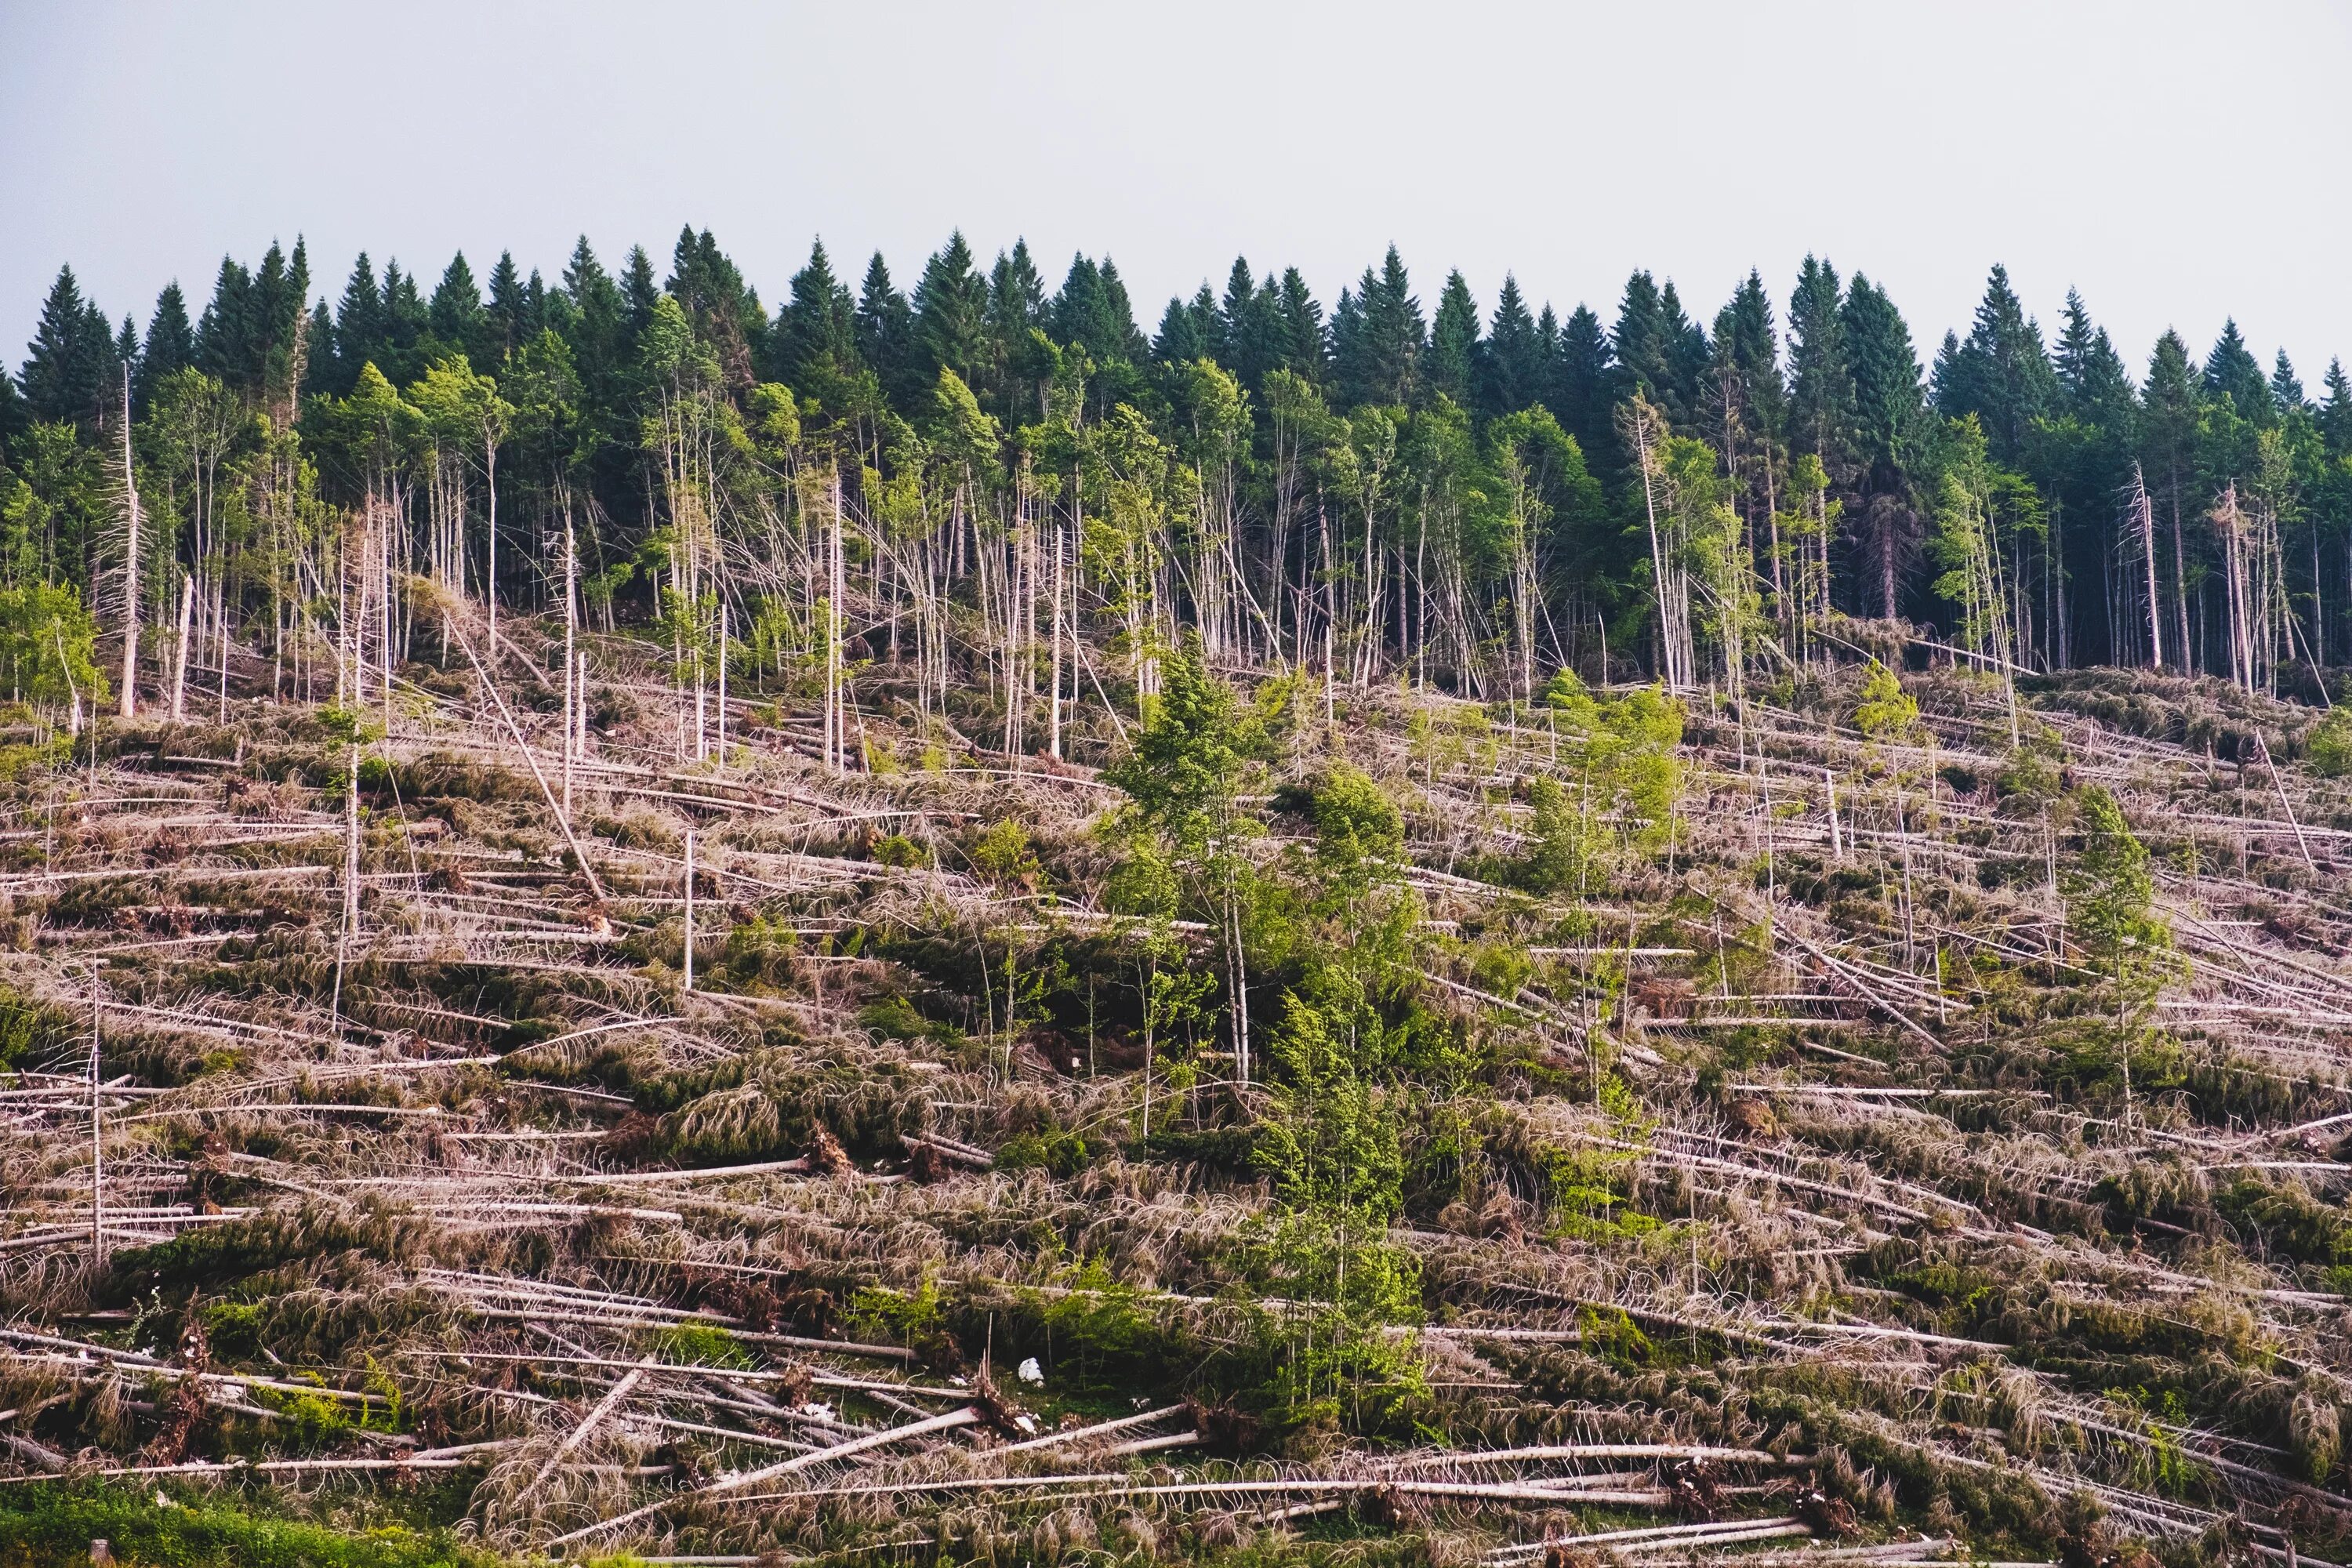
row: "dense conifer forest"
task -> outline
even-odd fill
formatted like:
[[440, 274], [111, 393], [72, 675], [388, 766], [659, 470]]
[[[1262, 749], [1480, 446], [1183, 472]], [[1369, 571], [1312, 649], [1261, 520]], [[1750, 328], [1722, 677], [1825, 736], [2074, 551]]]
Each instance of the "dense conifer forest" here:
[[2136, 364], [2072, 294], [2047, 334], [1997, 266], [1974, 319], [1928, 352], [1884, 289], [1808, 257], [1780, 303], [1755, 273], [1708, 319], [1645, 270], [1608, 314], [1415, 284], [1394, 249], [1325, 303], [1298, 272], [1244, 262], [1144, 327], [1115, 263], [944, 244], [903, 287], [878, 253], [853, 281], [819, 244], [771, 309], [708, 230], [671, 254], [421, 273], [362, 255], [334, 298], [299, 240], [119, 320], [61, 270], [0, 417], [0, 1563], [1249, 1563], [2158, 1568], [2352, 1563], [2352, 382], [2331, 362], [2317, 397], [2228, 324], [2202, 354], [2169, 331]]

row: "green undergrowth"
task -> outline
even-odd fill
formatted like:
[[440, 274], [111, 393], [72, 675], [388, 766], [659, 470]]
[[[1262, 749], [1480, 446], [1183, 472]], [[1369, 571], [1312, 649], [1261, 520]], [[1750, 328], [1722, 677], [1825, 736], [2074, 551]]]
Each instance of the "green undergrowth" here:
[[91, 1563], [93, 1542], [105, 1541], [113, 1561], [129, 1568], [494, 1568], [500, 1559], [461, 1542], [444, 1529], [390, 1524], [354, 1532], [244, 1510], [220, 1494], [184, 1492], [162, 1507], [155, 1500], [171, 1493], [92, 1483], [7, 1489], [0, 1497], [0, 1568], [58, 1568]]

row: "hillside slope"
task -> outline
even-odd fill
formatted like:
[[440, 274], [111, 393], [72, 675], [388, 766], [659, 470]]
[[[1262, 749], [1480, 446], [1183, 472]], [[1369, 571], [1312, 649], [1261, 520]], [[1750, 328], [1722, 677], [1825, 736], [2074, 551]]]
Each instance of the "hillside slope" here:
[[883, 675], [862, 675], [834, 752], [817, 694], [754, 689], [695, 715], [642, 641], [593, 638], [592, 732], [564, 744], [548, 626], [517, 618], [487, 671], [414, 664], [355, 710], [226, 699], [206, 722], [131, 721], [9, 753], [0, 837], [0, 1563], [79, 1560], [93, 1534], [128, 1562], [415, 1562], [628, 1551], [698, 1561], [1686, 1562], [1747, 1552], [1839, 1561], [2347, 1562], [2346, 1136], [2352, 1133], [2352, 791], [2311, 769], [2312, 713], [2204, 684], [2095, 670], [2001, 688], [1960, 673], [1819, 669], [1728, 701], [1555, 685], [1526, 708], [1168, 659], [1155, 702], [1082, 685], [1056, 760], [990, 749], [986, 718], [907, 726]]

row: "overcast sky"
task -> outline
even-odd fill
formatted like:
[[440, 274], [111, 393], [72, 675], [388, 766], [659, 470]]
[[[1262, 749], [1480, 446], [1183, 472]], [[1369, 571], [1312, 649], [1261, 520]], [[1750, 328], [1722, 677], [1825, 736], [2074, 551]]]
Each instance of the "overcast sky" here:
[[1326, 304], [1393, 239], [1427, 308], [1457, 266], [1486, 310], [1507, 268], [1535, 301], [1591, 302], [1608, 320], [1630, 268], [1651, 268], [1706, 319], [1753, 265], [1780, 305], [1809, 249], [1888, 288], [1928, 359], [1947, 326], [1962, 325], [1997, 260], [2048, 329], [2074, 285], [2137, 370], [2168, 324], [2201, 352], [2233, 314], [2263, 360], [2283, 344], [2315, 389], [2330, 353], [2352, 353], [2347, 93], [2352, 5], [2313, 3], [1789, 3], [1317, 4], [827, 5], [561, 4], [206, 5], [0, 0], [0, 350], [13, 364], [61, 261], [110, 313], [146, 319], [159, 287], [176, 276], [200, 310], [220, 258], [307, 236], [318, 290], [335, 295], [360, 248], [436, 276], [460, 247], [483, 277], [502, 247], [552, 279], [583, 230], [610, 265], [640, 242], [664, 265], [681, 223], [710, 227], [772, 308], [817, 234], [853, 277], [878, 246], [904, 287], [953, 226], [985, 258], [1025, 234], [1053, 285], [1076, 248], [1117, 258], [1149, 331], [1169, 294], [1223, 279], [1233, 258], [1302, 268]]

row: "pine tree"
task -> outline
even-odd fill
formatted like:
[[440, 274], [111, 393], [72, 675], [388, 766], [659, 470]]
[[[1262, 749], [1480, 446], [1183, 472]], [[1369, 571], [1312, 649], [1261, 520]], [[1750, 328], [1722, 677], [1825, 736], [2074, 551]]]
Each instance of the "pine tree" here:
[[101, 311], [84, 299], [69, 266], [61, 268], [44, 304], [20, 378], [27, 410], [35, 420], [74, 424], [94, 432], [104, 414], [109, 363], [112, 356], [112, 329]]
[[1323, 312], [1297, 268], [1286, 268], [1279, 289], [1279, 310], [1283, 325], [1284, 349], [1283, 367], [1314, 383], [1320, 383], [1328, 372], [1328, 349]]
[[134, 384], [135, 400], [142, 417], [155, 387], [179, 371], [193, 365], [195, 360], [195, 334], [180, 286], [174, 280], [160, 291], [151, 321]]
[[625, 261], [618, 286], [625, 307], [624, 353], [633, 355], [641, 338], [652, 324], [661, 293], [648, 253], [640, 246], [633, 246]]
[[1851, 470], [1855, 413], [1853, 373], [1843, 313], [1843, 288], [1832, 264], [1807, 255], [1790, 300], [1790, 435], [1796, 450], [1815, 456], [1832, 478]]
[[380, 342], [383, 358], [376, 362], [379, 372], [394, 385], [407, 385], [423, 375], [429, 331], [429, 310], [420, 293], [415, 274], [400, 270], [395, 260], [388, 260], [384, 270], [383, 327]]
[[525, 288], [510, 251], [502, 250], [491, 274], [488, 313], [490, 330], [484, 342], [495, 352], [494, 364], [501, 364], [528, 340], [530, 331], [530, 310]]
[[888, 395], [903, 404], [908, 400], [915, 383], [936, 380], [924, 374], [918, 360], [913, 311], [907, 299], [895, 287], [884, 258], [878, 250], [874, 253], [865, 274], [856, 316], [856, 340], [861, 358], [877, 374]]
[[2284, 350], [2281, 348], [2277, 352], [2269, 385], [2273, 402], [2279, 415], [2285, 417], [2308, 411], [2309, 405], [2304, 388]]
[[1395, 247], [1391, 245], [1379, 272], [1367, 268], [1351, 299], [1344, 292], [1333, 320], [1332, 344], [1333, 371], [1344, 401], [1352, 405], [1409, 404], [1421, 380], [1427, 346], [1424, 321], [1418, 300], [1411, 294], [1409, 278]]
[[257, 329], [253, 279], [247, 268], [224, 255], [212, 298], [197, 324], [198, 367], [233, 388], [249, 394], [257, 393], [260, 370], [259, 334]]
[[2036, 322], [2028, 317], [2011, 286], [2004, 266], [1993, 266], [1968, 340], [1951, 344], [1938, 358], [1934, 383], [1936, 409], [1948, 419], [1976, 414], [1985, 431], [1992, 460], [2011, 468], [2021, 466], [2034, 421], [2052, 409], [2059, 386]]
[[430, 358], [437, 359], [452, 353], [463, 355], [480, 368], [491, 364], [488, 351], [492, 330], [474, 276], [461, 251], [455, 255], [431, 297], [428, 308], [428, 328], [434, 343]]
[[929, 258], [912, 297], [916, 340], [925, 362], [925, 379], [935, 379], [940, 369], [951, 369], [968, 384], [981, 384], [986, 359], [988, 290], [986, 282], [976, 270], [972, 253], [960, 230], [955, 230], [945, 246]]
[[2339, 358], [2331, 358], [2325, 382], [2326, 398], [2320, 409], [2317, 422], [2329, 456], [2339, 459], [2352, 453], [2352, 378], [2347, 378]]
[[2208, 396], [2229, 398], [2239, 417], [2262, 426], [2269, 423], [2274, 408], [2269, 384], [2233, 320], [2229, 318], [2206, 361], [2203, 373], [2203, 388]]
[[1270, 274], [1261, 286], [1254, 278], [1245, 258], [1236, 257], [1219, 310], [1228, 367], [1244, 387], [1255, 392], [1262, 386], [1266, 374], [1284, 365], [1287, 334], [1282, 319], [1280, 289]]
[[1559, 330], [1558, 345], [1545, 401], [1563, 428], [1578, 441], [1595, 474], [1612, 485], [1627, 470], [1628, 458], [1615, 434], [1612, 416], [1612, 365], [1608, 342], [1595, 312], [1580, 303]]
[[386, 321], [384, 306], [368, 253], [362, 251], [340, 300], [335, 320], [331, 375], [322, 379], [322, 389], [334, 396], [348, 396], [357, 384], [362, 369], [371, 362], [384, 369]]
[[1204, 341], [1196, 315], [1180, 297], [1171, 297], [1151, 345], [1151, 358], [1161, 364], [1181, 364], [1212, 356], [1212, 344]]
[[1514, 276], [1507, 272], [1491, 321], [1476, 393], [1476, 407], [1489, 420], [1525, 409], [1541, 399], [1547, 370], [1547, 346], [1535, 319], [1530, 316]]
[[1868, 530], [1881, 613], [1890, 617], [1899, 613], [1901, 599], [1900, 568], [1916, 544], [1918, 521], [1910, 470], [1926, 415], [1921, 373], [1907, 326], [1891, 300], [1858, 271], [1853, 274], [1841, 312], [1841, 323], [1852, 372], [1854, 446], [1861, 520]]
[[1465, 279], [1458, 269], [1449, 273], [1433, 319], [1428, 362], [1428, 380], [1433, 388], [1465, 409], [1474, 408], [1474, 390], [1484, 379], [1482, 362], [1486, 345], [1480, 342], [1477, 309]]
[[772, 376], [802, 392], [817, 393], [817, 383], [849, 374], [858, 362], [856, 304], [847, 286], [835, 277], [821, 238], [814, 243], [807, 264], [791, 279], [786, 304], [779, 310], [772, 334]]

